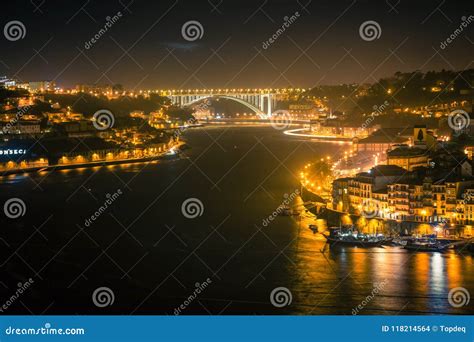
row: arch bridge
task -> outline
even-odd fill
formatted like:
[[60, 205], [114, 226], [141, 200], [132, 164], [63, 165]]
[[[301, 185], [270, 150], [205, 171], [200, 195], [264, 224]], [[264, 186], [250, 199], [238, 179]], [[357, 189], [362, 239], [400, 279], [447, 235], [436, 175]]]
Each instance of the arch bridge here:
[[258, 115], [266, 117], [270, 117], [276, 107], [278, 101], [287, 100], [293, 96], [299, 96], [307, 90], [303, 89], [283, 88], [285, 89], [210, 89], [166, 90], [160, 92], [161, 96], [170, 98], [172, 104], [181, 107], [190, 106], [200, 101], [211, 98], [222, 98], [235, 101], [244, 105], [253, 111]]

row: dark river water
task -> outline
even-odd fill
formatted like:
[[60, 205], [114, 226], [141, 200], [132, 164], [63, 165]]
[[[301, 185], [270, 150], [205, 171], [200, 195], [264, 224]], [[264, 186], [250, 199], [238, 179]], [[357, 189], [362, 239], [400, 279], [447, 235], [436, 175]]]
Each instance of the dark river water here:
[[[289, 137], [270, 127], [228, 127], [190, 129], [184, 136], [189, 146], [178, 159], [155, 162], [4, 177], [1, 181], [0, 204], [13, 197], [22, 199], [26, 205], [25, 216], [12, 220], [1, 214], [1, 276], [0, 291], [3, 303], [10, 303], [4, 313], [44, 314], [174, 314], [177, 308], [181, 314], [426, 314], [448, 313], [457, 314], [474, 313], [472, 301], [458, 309], [449, 304], [448, 294], [451, 289], [461, 286], [474, 295], [474, 257], [468, 253], [411, 253], [395, 247], [365, 249], [357, 248], [329, 248], [322, 237], [308, 229], [309, 218], [281, 216], [268, 220], [285, 198], [299, 189], [297, 174], [306, 161], [342, 152], [341, 145], [309, 142]], [[104, 308], [94, 305], [93, 292], [100, 287], [110, 288], [114, 298]], [[194, 219], [192, 209], [183, 216], [182, 203], [189, 199], [203, 203]], [[35, 282], [13, 300], [8, 300], [29, 277]], [[271, 300], [271, 293], [285, 287], [276, 300]], [[110, 204], [104, 209], [107, 194], [115, 194]], [[89, 219], [102, 206], [103, 211], [93, 220]]]

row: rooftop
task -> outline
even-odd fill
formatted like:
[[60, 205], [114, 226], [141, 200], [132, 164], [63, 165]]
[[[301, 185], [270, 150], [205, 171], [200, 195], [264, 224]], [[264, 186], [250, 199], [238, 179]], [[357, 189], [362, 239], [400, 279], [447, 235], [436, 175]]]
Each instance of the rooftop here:
[[397, 144], [406, 142], [412, 134], [411, 130], [404, 128], [381, 128], [376, 131], [366, 138], [359, 141], [359, 143], [365, 144], [368, 143], [388, 143]]
[[374, 167], [369, 171], [371, 175], [378, 176], [397, 176], [406, 174], [407, 172], [404, 168], [394, 165], [378, 165]]
[[428, 150], [420, 148], [416, 147], [399, 147], [387, 152], [387, 156], [390, 157], [401, 157], [420, 156], [424, 155], [428, 152], [426, 151]]

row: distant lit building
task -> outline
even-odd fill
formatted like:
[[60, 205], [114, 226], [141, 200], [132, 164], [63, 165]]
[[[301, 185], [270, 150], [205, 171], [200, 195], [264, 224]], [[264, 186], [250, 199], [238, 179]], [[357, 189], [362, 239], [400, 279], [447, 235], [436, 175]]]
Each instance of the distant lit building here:
[[74, 113], [67, 111], [63, 112], [47, 112], [45, 113], [48, 118], [49, 123], [57, 123], [73, 121], [79, 121], [84, 120], [84, 118], [83, 114], [79, 113]]
[[368, 137], [371, 134], [379, 129], [380, 127], [379, 125], [375, 125], [371, 127], [352, 126], [348, 126], [338, 123], [340, 122], [328, 123], [324, 124], [316, 120], [312, 120], [310, 123], [310, 128], [312, 133], [318, 136], [336, 137], [352, 139], [360, 139]]
[[404, 130], [398, 129], [382, 128], [375, 131], [369, 136], [365, 138], [361, 139], [354, 139], [354, 148], [356, 152], [380, 153], [384, 153], [388, 150], [392, 148], [393, 145], [406, 144], [410, 142], [411, 133], [408, 133]]
[[11, 135], [37, 135], [41, 133], [40, 120], [23, 120], [16, 122], [13, 120], [8, 122], [0, 122], [0, 133]]
[[2, 76], [1, 78], [0, 76], [0, 87], [6, 87], [4, 88], [13, 87], [16, 85], [16, 81], [12, 79], [7, 78], [6, 76]]
[[54, 91], [55, 86], [55, 82], [53, 81], [36, 81], [32, 82], [29, 82], [29, 89], [32, 93], [33, 92]]
[[148, 119], [148, 115], [145, 114], [144, 111], [133, 111], [129, 113], [130, 117], [135, 118], [140, 118], [146, 120]]
[[474, 146], [470, 145], [472, 146], [465, 146], [465, 147], [464, 151], [467, 156], [470, 160], [473, 160], [474, 152]]
[[[320, 119], [320, 114], [316, 106], [312, 104], [290, 104], [288, 108], [288, 112], [290, 116], [291, 117], [295, 119]], [[325, 120], [326, 116], [327, 115], [323, 114], [324, 118]]]
[[78, 92], [93, 94], [105, 94], [109, 93], [109, 94], [113, 93], [113, 87], [109, 85], [88, 84], [77, 84], [75, 87], [75, 91]]
[[412, 171], [418, 167], [427, 167], [429, 158], [426, 150], [424, 149], [413, 147], [409, 147], [405, 145], [401, 146], [387, 152], [387, 165], [395, 165], [404, 168], [405, 170]]
[[93, 126], [92, 121], [88, 120], [79, 120], [77, 121], [72, 121], [62, 122], [55, 125], [57, 131], [61, 133], [66, 135], [71, 138], [78, 137], [91, 137], [97, 135], [97, 130]]

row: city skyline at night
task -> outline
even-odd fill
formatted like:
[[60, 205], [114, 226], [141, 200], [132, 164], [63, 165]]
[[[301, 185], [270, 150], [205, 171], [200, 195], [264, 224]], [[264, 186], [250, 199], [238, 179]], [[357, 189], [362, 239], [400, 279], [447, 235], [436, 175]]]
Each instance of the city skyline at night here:
[[[156, 3], [148, 3], [137, 1], [104, 3], [75, 1], [68, 4], [47, 2], [39, 4], [27, 2], [25, 11], [22, 7], [5, 4], [4, 25], [11, 20], [20, 21], [24, 26], [24, 37], [14, 41], [3, 39], [0, 43], [2, 54], [0, 73], [21, 80], [53, 80], [62, 87], [73, 87], [76, 83], [97, 84], [122, 84], [129, 89], [206, 88], [246, 88], [313, 87], [318, 85], [348, 83], [370, 83], [399, 71], [461, 70], [470, 68], [469, 49], [472, 45], [469, 11], [469, 2], [443, 3], [419, 2], [415, 3], [399, 2], [342, 1], [335, 4], [298, 1], [294, 2], [256, 3], [243, 1], [239, 3], [206, 1], [200, 2], [173, 1]], [[379, 36], [372, 40], [364, 40], [360, 35], [361, 25], [374, 20], [378, 26]], [[187, 39], [182, 34], [185, 23], [199, 22], [199, 37]], [[451, 44], [445, 41], [460, 35]]]
[[47, 341], [75, 334], [74, 341], [274, 341], [446, 341], [473, 342], [474, 284], [474, 9], [472, 1], [344, 0], [159, 0], [23, 0], [1, 4], [0, 35], [0, 341], [15, 341], [31, 335]]

